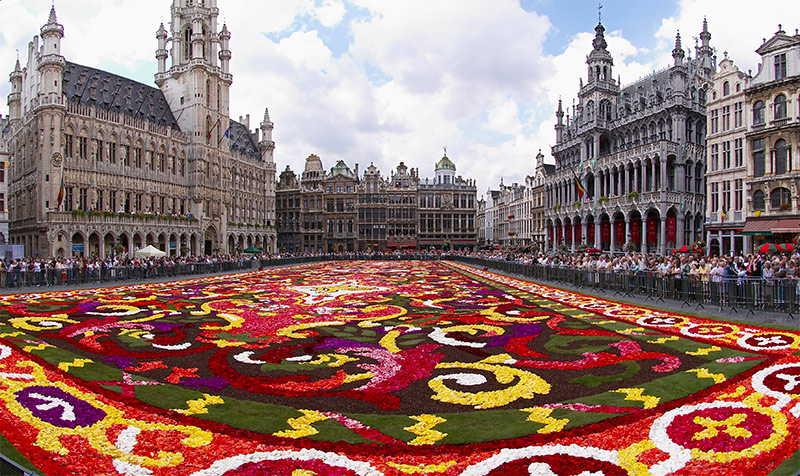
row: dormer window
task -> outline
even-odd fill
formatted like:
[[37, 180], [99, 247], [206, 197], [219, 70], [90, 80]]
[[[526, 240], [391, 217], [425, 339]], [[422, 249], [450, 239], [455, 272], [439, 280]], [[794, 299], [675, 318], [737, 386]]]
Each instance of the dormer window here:
[[775, 55], [774, 60], [775, 76], [775, 80], [779, 80], [787, 77], [786, 53]]
[[723, 84], [723, 96], [728, 96], [730, 93], [730, 85], [728, 81], [725, 81]]

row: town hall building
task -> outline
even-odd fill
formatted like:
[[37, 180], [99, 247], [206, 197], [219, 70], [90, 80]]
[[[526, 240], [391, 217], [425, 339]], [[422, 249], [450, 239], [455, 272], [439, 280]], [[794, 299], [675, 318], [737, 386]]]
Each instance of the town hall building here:
[[229, 112], [231, 33], [224, 24], [219, 29], [217, 0], [173, 0], [169, 32], [162, 24], [157, 31], [155, 88], [109, 72], [71, 62], [60, 53], [64, 31], [53, 8], [39, 35], [30, 41], [25, 68], [18, 61], [12, 73], [8, 123], [1, 132], [9, 158], [8, 177], [9, 243], [25, 245], [25, 255], [42, 257], [132, 255], [135, 249], [151, 244], [172, 255], [230, 253], [252, 246], [268, 251], [276, 251], [273, 124], [267, 111], [257, 130], [250, 130], [249, 115], [233, 121]]

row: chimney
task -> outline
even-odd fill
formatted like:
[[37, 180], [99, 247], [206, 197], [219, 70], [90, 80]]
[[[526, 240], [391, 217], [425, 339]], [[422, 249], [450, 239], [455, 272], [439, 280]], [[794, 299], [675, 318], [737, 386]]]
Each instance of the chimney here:
[[359, 165], [357, 162], [355, 165], [355, 175], [357, 179], [359, 176]]

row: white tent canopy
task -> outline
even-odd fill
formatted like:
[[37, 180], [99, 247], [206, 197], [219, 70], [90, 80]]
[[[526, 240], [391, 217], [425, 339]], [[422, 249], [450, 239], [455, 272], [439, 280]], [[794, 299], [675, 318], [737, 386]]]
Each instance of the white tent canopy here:
[[146, 246], [146, 247], [139, 250], [134, 253], [136, 258], [161, 257], [166, 255], [166, 253], [158, 249], [151, 245]]

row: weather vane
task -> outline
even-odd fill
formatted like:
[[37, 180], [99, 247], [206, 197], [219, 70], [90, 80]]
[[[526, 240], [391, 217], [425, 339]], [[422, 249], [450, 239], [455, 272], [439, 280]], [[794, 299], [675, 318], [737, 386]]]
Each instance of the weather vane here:
[[598, 3], [598, 22], [600, 25], [601, 21], [601, 15], [602, 3]]
[[444, 152], [445, 157], [447, 153], [447, 149], [446, 146], [443, 147], [444, 151]]

